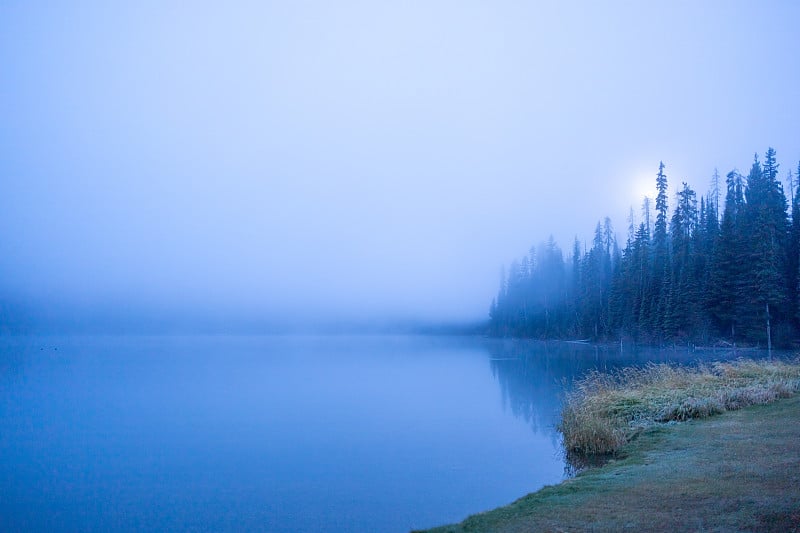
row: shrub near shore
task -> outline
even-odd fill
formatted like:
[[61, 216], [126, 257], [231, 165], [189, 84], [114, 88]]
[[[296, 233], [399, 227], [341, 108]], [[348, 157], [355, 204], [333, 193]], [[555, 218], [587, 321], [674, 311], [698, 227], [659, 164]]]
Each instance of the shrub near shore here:
[[660, 423], [701, 418], [751, 405], [768, 403], [782, 397], [789, 397], [800, 389], [800, 359], [789, 361], [740, 359], [730, 362], [718, 362], [692, 367], [681, 367], [665, 364], [653, 364], [640, 368], [628, 368], [609, 374], [594, 372], [576, 383], [573, 389], [566, 394], [559, 429], [563, 435], [563, 442], [568, 455], [581, 457], [613, 454], [644, 428]]

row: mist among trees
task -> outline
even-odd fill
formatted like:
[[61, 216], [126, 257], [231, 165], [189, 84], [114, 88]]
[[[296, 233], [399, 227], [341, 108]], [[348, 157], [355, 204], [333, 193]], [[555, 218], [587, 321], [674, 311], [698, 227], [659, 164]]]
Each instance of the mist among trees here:
[[509, 266], [490, 309], [490, 331], [493, 335], [547, 338], [625, 339], [648, 343], [687, 341], [706, 343], [719, 341], [788, 346], [800, 331], [800, 287], [800, 164], [794, 177], [788, 172], [789, 200], [779, 177], [775, 151], [769, 147], [762, 161], [757, 154], [746, 176], [734, 169], [722, 177], [715, 171], [708, 194], [701, 196], [684, 181], [670, 200], [666, 166], [661, 162], [656, 177], [657, 193], [654, 204], [646, 197], [638, 217], [631, 208], [625, 242], [621, 247], [609, 217], [597, 224], [591, 246], [585, 246], [576, 239], [567, 257], [552, 237]]

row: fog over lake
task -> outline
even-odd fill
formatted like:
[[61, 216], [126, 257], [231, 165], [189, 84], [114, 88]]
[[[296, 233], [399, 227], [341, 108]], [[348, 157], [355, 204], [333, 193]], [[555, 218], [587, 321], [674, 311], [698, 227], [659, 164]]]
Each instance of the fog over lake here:
[[195, 332], [259, 332], [330, 323], [472, 321], [485, 319], [503, 267], [552, 235], [566, 252], [575, 237], [590, 243], [596, 221], [610, 215], [622, 243], [630, 206], [638, 213], [645, 193], [653, 197], [658, 162], [664, 160], [673, 195], [682, 180], [704, 195], [716, 166], [722, 176], [734, 167], [746, 172], [754, 153], [776, 148], [782, 181], [800, 158], [797, 129], [800, 118], [800, 85], [796, 28], [800, 7], [796, 2], [671, 2], [662, 6], [621, 2], [298, 2], [241, 2], [228, 3], [88, 2], [48, 5], [5, 1], [0, 8], [0, 146], [0, 328], [13, 331]]
[[[588, 371], [650, 361], [693, 361], [690, 345], [771, 345], [790, 346], [800, 325], [792, 263], [800, 247], [800, 228], [780, 254], [739, 247], [714, 278], [736, 298], [715, 300], [715, 315], [703, 320], [673, 295], [701, 294], [694, 284], [665, 283], [669, 217], [683, 211], [686, 232], [700, 220], [712, 221], [710, 180], [717, 170], [754, 214], [761, 207], [742, 181], [751, 165], [777, 205], [800, 186], [800, 71], [798, 28], [800, 2], [680, 1], [665, 3], [562, 1], [240, 1], [32, 2], [0, 1], [0, 531], [401, 531], [451, 522], [510, 502], [566, 475], [555, 425], [564, 388]], [[784, 231], [788, 203], [770, 211], [782, 216], [728, 232], [774, 248], [785, 239], [764, 238], [752, 228]], [[611, 281], [631, 249], [640, 251], [639, 270], [624, 271], [643, 291]], [[642, 200], [655, 198], [656, 173], [663, 184], [652, 213], [661, 223], [652, 240]], [[768, 280], [774, 302], [756, 300], [751, 280]], [[667, 353], [632, 349], [634, 339], [674, 346]], [[486, 333], [502, 337], [563, 337], [571, 343], [485, 338]], [[711, 245], [692, 263], [707, 281]], [[738, 322], [739, 299], [751, 304], [750, 323]], [[641, 228], [639, 246], [624, 246], [630, 229]], [[758, 255], [761, 271], [737, 268]], [[549, 256], [556, 275], [538, 276]], [[675, 211], [680, 189], [688, 209]], [[587, 336], [610, 345], [586, 346]]]

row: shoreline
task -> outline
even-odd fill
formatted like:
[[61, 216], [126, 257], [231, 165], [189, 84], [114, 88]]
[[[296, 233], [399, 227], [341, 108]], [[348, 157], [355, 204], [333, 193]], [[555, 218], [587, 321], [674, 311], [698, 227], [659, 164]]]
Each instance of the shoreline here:
[[617, 458], [602, 466], [589, 469], [557, 485], [547, 486], [508, 505], [470, 516], [460, 523], [420, 530], [431, 533], [553, 531], [673, 531], [696, 530], [800, 531], [800, 395], [765, 405], [756, 405], [710, 418], [651, 428], [626, 445]]
[[737, 352], [761, 352], [765, 353], [774, 352], [779, 354], [783, 353], [794, 352], [797, 346], [773, 346], [772, 350], [757, 343], [751, 344], [746, 341], [738, 342], [731, 342], [723, 338], [717, 339], [710, 342], [693, 341], [684, 339], [671, 341], [654, 342], [635, 341], [629, 338], [617, 339], [600, 339], [588, 338], [584, 339], [551, 337], [544, 338], [534, 337], [504, 336], [485, 334], [484, 338], [503, 341], [538, 342], [547, 343], [552, 342], [594, 347], [605, 349], [619, 349], [621, 345], [625, 348], [639, 348], [655, 350], [713, 352], [720, 351]]
[[767, 403], [746, 406], [707, 417], [650, 425], [632, 434], [606, 463], [581, 471], [574, 477], [525, 496], [508, 505], [470, 516], [462, 522], [419, 531], [445, 533], [491, 531], [664, 531], [701, 530], [800, 531], [800, 394], [791, 394]]

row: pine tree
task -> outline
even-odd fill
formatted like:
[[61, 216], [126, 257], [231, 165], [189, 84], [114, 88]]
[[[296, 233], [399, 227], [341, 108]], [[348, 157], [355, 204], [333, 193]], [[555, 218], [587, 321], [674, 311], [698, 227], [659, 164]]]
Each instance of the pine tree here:
[[727, 173], [724, 211], [720, 217], [716, 190], [717, 172], [709, 195], [697, 199], [696, 193], [685, 182], [676, 195], [676, 204], [667, 227], [667, 179], [662, 162], [656, 177], [655, 223], [651, 233], [649, 200], [644, 198], [643, 221], [637, 225], [631, 213], [624, 250], [619, 249], [609, 217], [597, 224], [592, 245], [588, 251], [575, 239], [569, 268], [552, 236], [520, 260], [513, 262], [490, 309], [491, 331], [497, 335], [553, 337], [581, 335], [602, 339], [625, 337], [648, 341], [682, 338], [706, 338], [710, 331], [730, 335], [733, 341], [765, 341], [771, 346], [773, 324], [800, 323], [800, 185], [795, 189], [791, 182], [791, 225], [774, 150], [770, 147], [765, 154], [763, 166], [756, 155], [746, 181], [736, 170]]
[[734, 170], [727, 174], [726, 180], [727, 190], [723, 215], [718, 238], [713, 250], [712, 265], [709, 282], [708, 308], [717, 326], [723, 331], [728, 331], [734, 343], [737, 338], [737, 327], [740, 322], [740, 311], [743, 306], [744, 265], [741, 259], [744, 252], [743, 235], [744, 198], [743, 193], [743, 177]]
[[798, 263], [798, 267], [794, 272], [797, 277], [797, 282], [789, 288], [788, 295], [789, 299], [793, 302], [796, 307], [795, 314], [791, 317], [796, 321], [800, 320], [800, 258], [797, 256], [800, 255], [800, 162], [798, 162], [797, 173], [797, 186], [793, 203], [792, 220], [793, 238], [796, 245], [796, 251], [790, 250], [792, 256]]
[[[774, 149], [768, 148], [763, 167], [759, 164], [757, 154], [748, 177], [746, 217], [748, 271], [747, 282], [745, 286], [747, 302], [745, 317], [754, 337], [766, 338], [767, 344], [771, 349], [771, 325], [773, 317], [781, 318], [785, 311], [785, 277], [786, 261], [785, 256], [787, 233], [786, 201], [782, 185], [777, 178], [778, 172]], [[759, 330], [766, 334], [758, 335]]]
[[581, 276], [581, 245], [576, 235], [574, 240], [570, 259], [570, 263], [567, 287], [566, 293], [567, 299], [563, 313], [563, 323], [562, 327], [567, 334], [573, 336], [579, 334], [580, 325], [579, 314], [579, 306], [580, 288], [582, 283]]
[[669, 306], [665, 311], [664, 321], [666, 334], [673, 337], [677, 334], [687, 335], [698, 318], [696, 306], [697, 296], [697, 285], [694, 273], [693, 257], [698, 220], [696, 193], [684, 182], [681, 190], [677, 195], [677, 204], [672, 217], [671, 226], [672, 252], [671, 258], [670, 287], [671, 291], [668, 297]]
[[[787, 244], [786, 249], [786, 274], [787, 312], [788, 318], [796, 327], [798, 322], [798, 310], [800, 310], [797, 297], [798, 291], [798, 283], [800, 279], [797, 272], [800, 268], [800, 182], [796, 188], [793, 183], [794, 178], [790, 170], [788, 177], [790, 185], [790, 189], [794, 191], [791, 200], [791, 219]], [[800, 179], [800, 164], [799, 162], [797, 178]]]
[[610, 331], [610, 318], [608, 304], [609, 291], [611, 280], [611, 258], [609, 252], [609, 241], [603, 225], [598, 221], [592, 247], [581, 263], [581, 276], [582, 286], [579, 313], [581, 325], [581, 331], [598, 339]]
[[698, 280], [698, 304], [701, 310], [700, 326], [704, 341], [711, 326], [711, 285], [714, 254], [720, 232], [718, 215], [713, 201], [709, 197], [704, 206], [705, 209], [700, 224], [701, 230], [698, 235], [695, 262], [695, 275]]
[[712, 176], [710, 196], [709, 197], [709, 202], [713, 202], [714, 211], [719, 212], [720, 181], [720, 176], [717, 168], [715, 168]]
[[649, 328], [654, 335], [660, 337], [664, 334], [665, 320], [670, 304], [670, 289], [669, 248], [667, 226], [668, 205], [667, 200], [667, 177], [664, 172], [665, 166], [661, 161], [656, 179], [657, 194], [655, 203], [656, 211], [656, 219], [654, 228], [652, 249], [653, 253], [652, 270], [650, 277], [651, 283], [649, 294], [651, 303]]
[[666, 249], [667, 243], [667, 217], [668, 213], [667, 194], [667, 177], [664, 173], [665, 165], [660, 161], [659, 170], [656, 179], [657, 194], [656, 199], [656, 217], [654, 233], [654, 242], [657, 251], [659, 247]]
[[645, 228], [648, 234], [648, 239], [652, 232], [651, 213], [651, 199], [646, 195], [643, 200], [642, 207], [642, 211], [643, 221], [645, 225]]

